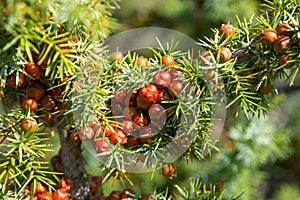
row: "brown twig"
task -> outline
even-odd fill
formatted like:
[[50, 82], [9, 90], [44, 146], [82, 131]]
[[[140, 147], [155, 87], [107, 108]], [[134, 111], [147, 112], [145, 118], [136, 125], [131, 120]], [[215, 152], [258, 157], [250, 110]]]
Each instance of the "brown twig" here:
[[83, 164], [84, 163], [82, 154], [81, 153], [80, 143], [76, 143], [72, 141], [68, 135], [68, 132], [66, 128], [68, 123], [64, 122], [59, 125], [58, 130], [61, 146], [61, 153], [63, 169], [64, 176], [72, 178], [74, 182], [74, 188], [71, 193], [72, 198], [75, 199], [80, 200], [84, 200], [88, 199], [88, 195], [90, 190], [90, 184], [89, 178], [84, 169]]

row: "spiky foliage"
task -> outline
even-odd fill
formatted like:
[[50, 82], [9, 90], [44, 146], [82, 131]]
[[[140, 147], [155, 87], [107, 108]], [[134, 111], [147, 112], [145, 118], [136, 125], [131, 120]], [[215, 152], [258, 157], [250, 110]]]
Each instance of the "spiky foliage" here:
[[209, 200], [213, 199], [220, 200], [234, 200], [240, 198], [238, 197], [225, 197], [225, 196], [222, 191], [218, 190], [215, 185], [209, 184], [211, 185], [208, 185], [204, 184], [199, 178], [197, 179], [192, 179], [191, 178], [189, 187], [180, 187], [179, 185], [175, 185], [175, 186], [178, 191], [179, 195], [178, 194], [178, 199], [187, 200], [194, 200], [198, 199], [203, 200]]
[[[296, 44], [299, 40], [299, 1], [277, 1], [271, 2], [267, 1], [263, 6], [262, 14], [258, 17], [253, 17], [249, 20], [244, 20], [238, 19], [238, 25], [235, 29], [235, 34], [231, 37], [223, 37], [217, 29], [213, 30], [215, 34], [215, 38], [208, 38], [200, 41], [200, 45], [207, 48], [214, 55], [214, 59], [221, 73], [225, 83], [226, 91], [230, 101], [227, 107], [235, 107], [238, 111], [242, 111], [247, 115], [250, 113], [258, 114], [261, 112], [265, 113], [270, 106], [270, 102], [266, 94], [272, 90], [276, 80], [283, 79], [293, 85], [294, 80], [298, 72], [299, 62], [299, 46]], [[291, 48], [283, 53], [277, 51], [273, 48], [274, 44], [263, 44], [261, 33], [263, 29], [271, 28], [276, 29], [280, 24], [285, 22], [290, 24], [292, 28], [289, 30], [291, 34]], [[221, 47], [229, 47], [232, 54], [231, 59], [225, 63], [220, 60], [220, 51]], [[282, 63], [278, 60], [285, 55], [289, 56], [288, 61]]]
[[[123, 117], [120, 113], [114, 115], [114, 110], [110, 111], [114, 105], [109, 100], [118, 92], [125, 91], [129, 94], [148, 84], [153, 83], [153, 79], [157, 72], [171, 69], [162, 65], [162, 56], [170, 54], [175, 60], [176, 69], [181, 70], [184, 74], [181, 81], [186, 84], [184, 87], [189, 89], [181, 93], [178, 99], [165, 99], [162, 103], [173, 105], [165, 111], [174, 117], [166, 120], [167, 126], [158, 130], [155, 138], [149, 143], [138, 145], [134, 147], [120, 146], [112, 146], [111, 155], [107, 157], [106, 152], [104, 162], [109, 167], [116, 167], [121, 171], [125, 170], [128, 166], [137, 164], [140, 157], [135, 155], [142, 154], [147, 162], [143, 164], [150, 169], [160, 167], [163, 163], [157, 161], [172, 159], [179, 154], [183, 154], [186, 147], [179, 146], [181, 142], [194, 143], [186, 154], [186, 160], [195, 156], [199, 159], [201, 159], [214, 148], [214, 139], [210, 139], [210, 129], [212, 117], [212, 106], [218, 101], [224, 101], [224, 94], [218, 92], [218, 84], [206, 83], [213, 80], [206, 80], [203, 70], [199, 68], [199, 64], [198, 60], [192, 60], [188, 53], [172, 51], [174, 44], [167, 44], [167, 48], [151, 49], [151, 51], [147, 67], [141, 67], [137, 65], [138, 54], [134, 53], [128, 53], [122, 61], [112, 61], [112, 65], [103, 66], [97, 71], [102, 75], [91, 82], [78, 90], [73, 100], [75, 109], [79, 109], [74, 116], [84, 128], [89, 123], [96, 123], [100, 121], [104, 124], [109, 127], [113, 124], [118, 127], [122, 128], [119, 119]], [[218, 96], [210, 94], [209, 86], [214, 87]], [[166, 148], [166, 146], [173, 141], [177, 145]], [[92, 144], [86, 143], [89, 148], [93, 149]], [[99, 132], [95, 136], [95, 142], [99, 137]], [[82, 79], [86, 80], [87, 76]], [[111, 82], [115, 83], [112, 86]], [[94, 150], [90, 150], [95, 153]]]
[[[134, 164], [145, 166], [151, 169], [165, 164], [159, 160], [172, 160], [172, 153], [178, 154], [178, 148], [161, 151], [165, 145], [174, 140], [179, 142], [182, 137], [188, 135], [187, 141], [193, 143], [185, 149], [183, 159], [185, 161], [196, 158], [201, 160], [212, 148], [216, 149], [212, 138], [211, 121], [216, 116], [212, 109], [216, 101], [211, 91], [218, 90], [227, 92], [217, 92], [217, 102], [226, 103], [224, 96], [228, 96], [229, 102], [226, 108], [235, 107], [235, 115], [243, 111], [250, 119], [249, 114], [258, 115], [262, 112], [266, 113], [272, 101], [268, 93], [273, 89], [275, 81], [282, 78], [292, 84], [299, 70], [299, 4], [296, 0], [265, 2], [262, 16], [248, 20], [239, 20], [235, 35], [226, 38], [214, 29], [215, 37], [201, 40], [199, 44], [207, 49], [210, 62], [209, 66], [201, 59], [193, 59], [190, 52], [175, 51], [172, 44], [162, 44], [160, 49], [150, 49], [149, 66], [144, 68], [136, 66], [139, 52], [128, 52], [122, 60], [112, 60], [101, 43], [115, 25], [114, 21], [111, 17], [111, 11], [117, 7], [116, 2], [107, 0], [95, 1], [78, 0], [74, 1], [8, 1], [0, 3], [1, 12], [0, 61], [1, 95], [4, 99], [3, 103], [8, 109], [1, 114], [1, 133], [3, 137], [1, 144], [5, 149], [1, 154], [4, 163], [0, 163], [2, 196], [23, 199], [25, 194], [24, 188], [29, 184], [46, 183], [50, 186], [55, 185], [49, 180], [53, 174], [45, 165], [42, 159], [45, 155], [46, 147], [42, 132], [43, 127], [52, 123], [45, 115], [50, 118], [54, 116], [58, 125], [62, 148], [62, 155], [66, 156], [64, 166], [64, 172], [81, 174], [75, 183], [77, 191], [72, 195], [79, 199], [88, 198], [89, 185], [85, 185], [87, 175], [81, 171], [83, 163], [76, 163], [77, 158], [81, 158], [80, 144], [74, 145], [69, 138], [76, 128], [81, 128], [82, 137], [89, 137], [82, 145], [97, 156], [104, 156], [106, 167], [100, 165], [101, 169], [108, 170], [107, 174], [120, 170], [122, 175], [126, 166]], [[108, 142], [108, 138], [101, 135], [102, 127], [120, 128], [120, 124], [116, 122], [120, 116], [112, 113], [112, 99], [118, 90], [134, 91], [151, 82], [156, 71], [165, 69], [162, 65], [162, 56], [169, 54], [174, 57], [176, 67], [183, 73], [181, 81], [186, 85], [184, 92], [175, 98], [165, 100], [171, 105], [168, 109], [169, 115], [167, 126], [160, 130], [152, 141], [134, 146], [108, 144], [111, 150], [99, 155], [95, 154], [94, 142], [104, 138]], [[273, 49], [273, 45], [262, 44], [260, 35], [262, 30], [268, 28], [276, 29], [281, 22], [288, 22], [291, 26], [291, 48], [283, 54]], [[55, 89], [63, 90], [59, 98], [54, 101], [57, 105], [50, 109], [44, 104], [36, 111], [30, 112], [28, 107], [21, 108], [24, 97], [30, 96], [27, 92], [32, 85], [38, 85], [43, 87], [48, 95]], [[200, 181], [191, 181], [190, 189], [177, 187], [178, 191], [172, 198], [167, 192], [157, 193], [157, 199], [179, 198], [184, 199], [224, 199], [221, 192], [215, 190], [213, 186], [206, 190]], [[19, 130], [19, 123], [26, 117], [39, 118], [39, 131], [33, 134]], [[27, 65], [37, 65], [42, 71], [38, 79], [26, 70]], [[277, 155], [281, 153], [275, 144], [287, 142], [285, 137], [278, 137], [270, 147]], [[247, 151], [249, 158], [254, 151], [242, 141], [240, 144], [241, 156]], [[222, 61], [221, 47], [228, 47], [231, 54], [228, 61]], [[245, 130], [239, 127], [236, 138], [247, 140], [250, 135], [240, 135]], [[94, 130], [92, 136], [85, 131], [96, 124], [102, 124]], [[129, 155], [141, 152], [143, 159], [131, 159]], [[282, 55], [288, 56], [289, 60], [284, 64], [277, 62]], [[246, 159], [243, 164], [252, 164], [257, 168], [261, 163], [254, 163]], [[70, 159], [73, 146], [78, 154]], [[19, 82], [21, 75], [25, 75], [25, 83]], [[174, 132], [181, 129], [183, 134], [178, 136]], [[262, 159], [269, 159], [270, 151]], [[107, 168], [112, 166], [118, 168], [110, 171]], [[207, 78], [210, 73], [219, 75]], [[254, 134], [253, 137], [261, 139], [259, 134]], [[28, 195], [34, 195], [32, 190]], [[85, 181], [81, 181], [82, 176]]]
[[[44, 120], [57, 118], [59, 123], [66, 120], [72, 122], [68, 110], [70, 105], [71, 81], [81, 73], [81, 68], [96, 59], [99, 65], [101, 61], [99, 54], [95, 54], [95, 49], [102, 50], [99, 46], [104, 39], [116, 25], [111, 13], [117, 6], [116, 2], [108, 1], [33, 1], [4, 1], [0, 2], [1, 12], [0, 60], [1, 96], [4, 109], [1, 113], [1, 144], [2, 148], [1, 155], [1, 196], [8, 198], [25, 199], [24, 194], [32, 195], [35, 189], [35, 185], [43, 183], [49, 186], [50, 191], [54, 189], [55, 183], [52, 174], [56, 174], [49, 167], [49, 163], [45, 159], [45, 154], [50, 147], [47, 141], [49, 134], [42, 133], [44, 128], [49, 123]], [[45, 88], [47, 94], [56, 89], [65, 88], [58, 103], [68, 109], [58, 109], [50, 112], [42, 108], [34, 112], [22, 108], [23, 100], [31, 94], [26, 94], [26, 84], [38, 84]], [[21, 121], [27, 117], [39, 118], [39, 131], [33, 134], [23, 132], [20, 128]], [[32, 63], [43, 71], [38, 81], [30, 74], [26, 72], [25, 68], [28, 63]], [[8, 87], [7, 79], [12, 78], [12, 85], [19, 85], [20, 75], [25, 75], [25, 85], [15, 88]], [[34, 186], [29, 190], [24, 188], [31, 184]]]

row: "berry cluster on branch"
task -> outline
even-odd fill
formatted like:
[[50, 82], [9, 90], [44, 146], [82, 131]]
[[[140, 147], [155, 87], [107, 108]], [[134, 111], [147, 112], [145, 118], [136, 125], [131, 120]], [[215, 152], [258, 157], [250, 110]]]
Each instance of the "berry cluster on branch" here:
[[[143, 200], [148, 199], [171, 199], [173, 194], [168, 194], [167, 190], [160, 193], [156, 191], [152, 194], [136, 195], [133, 190], [129, 190], [111, 192], [107, 198], [98, 193], [99, 179], [92, 177], [87, 187], [82, 183], [89, 179], [87, 172], [82, 172], [76, 161], [82, 158], [81, 152], [83, 148], [91, 148], [96, 156], [104, 156], [106, 163], [100, 166], [103, 171], [110, 167], [115, 167], [124, 174], [126, 165], [134, 164], [151, 168], [162, 167], [162, 174], [168, 178], [176, 177], [176, 165], [157, 161], [177, 155], [186, 162], [192, 159], [203, 159], [206, 153], [216, 148], [211, 137], [211, 121], [214, 117], [213, 108], [213, 91], [224, 90], [229, 101], [227, 108], [236, 107], [235, 115], [243, 111], [247, 115], [265, 113], [270, 106], [270, 98], [276, 91], [276, 80], [283, 79], [292, 84], [298, 74], [300, 45], [299, 4], [296, 0], [286, 1], [276, 0], [272, 2], [266, 1], [263, 12], [258, 18], [242, 21], [238, 19], [237, 25], [223, 24], [219, 30], [214, 30], [215, 37], [200, 40], [199, 44], [208, 51], [201, 52], [200, 59], [193, 59], [191, 52], [183, 52], [175, 51], [175, 45], [171, 43], [156, 49], [150, 49], [147, 56], [139, 52], [115, 52], [111, 54], [102, 46], [102, 42], [115, 25], [114, 21], [111, 17], [111, 11], [118, 6], [116, 2], [107, 0], [89, 1], [49, 1], [20, 0], [1, 3], [0, 40], [0, 95], [5, 112], [0, 114], [1, 129], [0, 127], [1, 146], [5, 150], [0, 152], [0, 195], [6, 198], [69, 199], [115, 199], [130, 198]], [[190, 189], [176, 185], [178, 199], [226, 199], [221, 192], [213, 187], [205, 187], [199, 179], [191, 180]], [[50, 168], [45, 154], [54, 144], [49, 144], [45, 127], [54, 125], [59, 127], [58, 133], [62, 144], [62, 153], [52, 158], [51, 163], [55, 173]], [[137, 153], [144, 155], [135, 160], [125, 156]], [[173, 141], [176, 145], [167, 149], [163, 148]], [[78, 154], [70, 156], [72, 148], [76, 148]], [[56, 178], [67, 172], [67, 177]], [[42, 191], [38, 189], [40, 185], [45, 186]], [[179, 129], [183, 134], [175, 134]], [[222, 95], [220, 102], [225, 101]]]
[[200, 45], [207, 48], [208, 52], [202, 54], [205, 58], [216, 64], [224, 81], [226, 92], [230, 102], [227, 107], [234, 106], [238, 111], [243, 110], [246, 115], [250, 113], [255, 114], [261, 112], [266, 113], [270, 105], [267, 94], [276, 92], [276, 81], [282, 79], [288, 82], [292, 86], [299, 69], [299, 51], [300, 47], [299, 20], [299, 9], [295, 9], [299, 6], [297, 1], [275, 1], [273, 2], [267, 2], [262, 5], [264, 9], [260, 16], [251, 18], [249, 21], [237, 19], [238, 22], [236, 27], [230, 24], [223, 24], [219, 30], [214, 30], [215, 35], [214, 39], [210, 39], [200, 40]]

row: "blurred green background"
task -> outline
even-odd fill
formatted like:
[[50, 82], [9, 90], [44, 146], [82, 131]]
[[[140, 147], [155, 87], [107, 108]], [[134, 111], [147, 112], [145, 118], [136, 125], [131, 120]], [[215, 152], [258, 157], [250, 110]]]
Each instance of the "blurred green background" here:
[[121, 25], [121, 30], [125, 30], [134, 28], [151, 26], [167, 28], [181, 32], [195, 39], [199, 39], [199, 36], [212, 34], [211, 33], [210, 29], [218, 27], [222, 23], [230, 22], [234, 24], [237, 15], [241, 18], [249, 18], [251, 15], [256, 14], [259, 8], [259, 1], [255, 0], [147, 0], [143, 1], [139, 0], [122, 0], [120, 4], [121, 10], [116, 10], [115, 15]]

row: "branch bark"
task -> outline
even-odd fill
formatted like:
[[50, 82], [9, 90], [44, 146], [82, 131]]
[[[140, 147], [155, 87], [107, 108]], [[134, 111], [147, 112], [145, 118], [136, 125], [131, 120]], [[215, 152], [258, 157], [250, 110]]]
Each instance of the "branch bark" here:
[[71, 193], [72, 199], [80, 200], [84, 200], [88, 199], [88, 195], [90, 190], [90, 182], [89, 178], [84, 169], [83, 164], [84, 162], [83, 157], [81, 153], [80, 143], [73, 142], [70, 138], [68, 134], [67, 126], [67, 122], [63, 121], [58, 127], [58, 131], [60, 139], [61, 147], [61, 154], [63, 170], [64, 176], [72, 178], [74, 182], [74, 188]]

